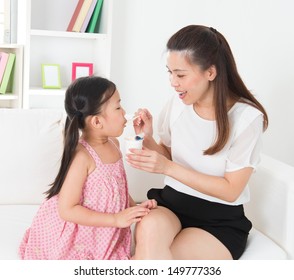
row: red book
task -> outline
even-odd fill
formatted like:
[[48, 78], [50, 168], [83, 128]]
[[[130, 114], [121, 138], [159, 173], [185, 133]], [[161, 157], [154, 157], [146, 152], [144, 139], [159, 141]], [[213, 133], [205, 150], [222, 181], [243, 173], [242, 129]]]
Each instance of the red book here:
[[79, 0], [73, 14], [71, 19], [67, 28], [68, 29], [66, 30], [71, 32], [78, 16], [82, 6], [83, 6], [84, 0]]

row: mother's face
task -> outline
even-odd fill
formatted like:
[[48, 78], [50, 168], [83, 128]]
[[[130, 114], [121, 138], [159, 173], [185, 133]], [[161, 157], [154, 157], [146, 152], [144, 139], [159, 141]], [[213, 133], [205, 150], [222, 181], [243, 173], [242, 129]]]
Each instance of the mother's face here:
[[211, 67], [207, 70], [203, 71], [199, 65], [191, 64], [187, 58], [187, 52], [177, 51], [169, 51], [167, 57], [167, 68], [170, 75], [170, 79], [171, 85], [175, 89], [178, 94], [180, 99], [187, 105], [192, 104], [211, 97], [213, 93], [213, 89], [211, 81], [215, 78], [216, 74], [215, 67]]

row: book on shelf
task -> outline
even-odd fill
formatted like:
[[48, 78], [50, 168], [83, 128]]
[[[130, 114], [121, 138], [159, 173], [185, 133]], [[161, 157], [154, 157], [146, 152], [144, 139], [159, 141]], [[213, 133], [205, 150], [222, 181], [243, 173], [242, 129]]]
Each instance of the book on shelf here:
[[0, 84], [1, 84], [5, 70], [9, 55], [8, 53], [4, 52], [0, 52]]
[[74, 32], [80, 32], [81, 29], [84, 21], [87, 15], [92, 3], [95, 0], [84, 0], [84, 1], [79, 13], [72, 30]]
[[102, 8], [103, 4], [103, 0], [98, 0], [91, 18], [86, 30], [87, 33], [98, 33], [99, 31], [99, 26], [101, 15]]
[[0, 93], [3, 94], [4, 94], [12, 90], [13, 72], [14, 64], [16, 57], [17, 56], [13, 53], [9, 53], [9, 55], [5, 69], [1, 84], [0, 85]]
[[97, 0], [93, 0], [95, 1], [92, 1], [92, 3], [89, 9], [84, 21], [80, 30], [80, 32], [85, 32], [88, 25], [92, 16], [94, 10], [97, 3]]
[[67, 28], [67, 31], [73, 31], [73, 27], [79, 14], [79, 13], [84, 2], [84, 0], [79, 0], [74, 11], [70, 21]]

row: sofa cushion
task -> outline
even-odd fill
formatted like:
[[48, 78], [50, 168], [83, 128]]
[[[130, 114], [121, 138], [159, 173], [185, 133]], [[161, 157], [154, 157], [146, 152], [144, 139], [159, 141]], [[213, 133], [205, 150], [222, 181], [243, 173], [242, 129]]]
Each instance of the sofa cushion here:
[[[0, 219], [1, 223], [0, 240], [0, 260], [19, 259], [18, 252], [18, 248], [20, 243], [27, 228], [29, 228], [36, 213], [40, 205], [0, 205]], [[240, 260], [280, 260], [287, 259], [287, 253], [274, 242], [256, 229], [252, 229], [249, 236], [247, 247]], [[133, 225], [131, 229], [135, 229]]]
[[14, 260], [19, 259], [18, 252], [18, 248], [22, 239], [27, 228], [29, 228], [36, 213], [40, 205], [0, 205], [0, 228], [1, 226], [0, 235], [0, 260]]
[[253, 227], [249, 235], [246, 249], [242, 256], [241, 256], [240, 260], [286, 260], [287, 258], [287, 253], [279, 246], [273, 241], [269, 238]]
[[0, 153], [1, 157], [0, 180], [0, 204], [39, 204], [44, 198], [43, 192], [47, 190], [57, 174], [59, 168], [61, 155], [63, 147], [62, 134], [64, 126], [63, 115], [62, 111], [43, 109], [26, 110], [20, 109], [0, 109]]
[[252, 176], [249, 183], [250, 187], [251, 199], [249, 203], [245, 204], [246, 215], [252, 222], [255, 228], [269, 237], [287, 251], [288, 258], [293, 259], [294, 257], [294, 201], [294, 167], [263, 154], [261, 159], [261, 163], [257, 168], [256, 172]]

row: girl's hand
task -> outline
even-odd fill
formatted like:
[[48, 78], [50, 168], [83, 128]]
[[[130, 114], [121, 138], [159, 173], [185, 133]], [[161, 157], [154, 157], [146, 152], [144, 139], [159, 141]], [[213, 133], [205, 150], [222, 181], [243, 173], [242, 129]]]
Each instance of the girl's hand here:
[[149, 172], [154, 173], [164, 174], [167, 175], [168, 169], [169, 169], [171, 165], [171, 161], [164, 156], [159, 153], [155, 151], [150, 150], [145, 147], [144, 146], [142, 150], [136, 149], [130, 149], [130, 153], [126, 155], [126, 160], [132, 167]]
[[153, 120], [152, 116], [148, 110], [146, 109], [139, 109], [135, 114], [135, 116], [140, 116], [134, 120], [133, 123], [134, 128], [135, 132], [137, 135], [142, 133], [146, 136], [151, 136], [152, 138], [153, 133], [153, 129], [152, 124]]
[[139, 205], [131, 207], [130, 207], [123, 210], [113, 215], [115, 220], [114, 223], [115, 227], [121, 228], [125, 228], [131, 226], [131, 224], [139, 222], [142, 218], [150, 212], [151, 211], [147, 208]]
[[147, 200], [141, 203], [140, 206], [150, 209], [153, 209], [157, 207], [157, 201], [154, 199], [150, 199], [152, 200]]

